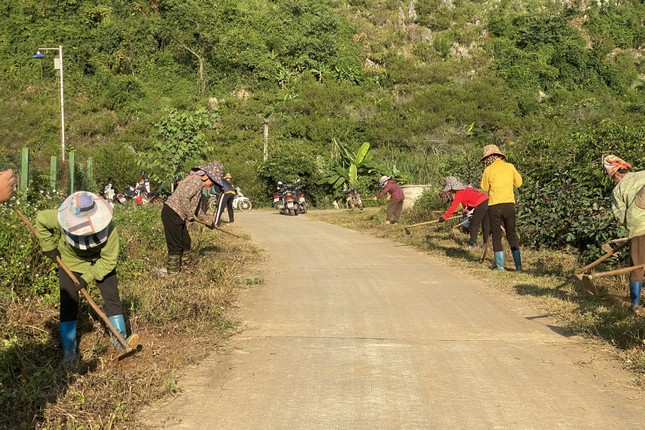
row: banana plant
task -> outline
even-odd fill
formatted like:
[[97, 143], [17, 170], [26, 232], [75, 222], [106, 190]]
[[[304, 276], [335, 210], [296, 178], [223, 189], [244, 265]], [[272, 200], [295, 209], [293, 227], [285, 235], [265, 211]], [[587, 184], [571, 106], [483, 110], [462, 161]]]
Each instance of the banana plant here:
[[334, 146], [338, 153], [337, 164], [332, 168], [330, 173], [319, 181], [318, 184], [323, 185], [328, 185], [336, 194], [343, 186], [356, 187], [358, 184], [359, 177], [371, 175], [375, 170], [375, 167], [371, 164], [372, 154], [369, 142], [364, 142], [355, 153], [353, 152], [344, 145], [335, 139], [333, 139]]

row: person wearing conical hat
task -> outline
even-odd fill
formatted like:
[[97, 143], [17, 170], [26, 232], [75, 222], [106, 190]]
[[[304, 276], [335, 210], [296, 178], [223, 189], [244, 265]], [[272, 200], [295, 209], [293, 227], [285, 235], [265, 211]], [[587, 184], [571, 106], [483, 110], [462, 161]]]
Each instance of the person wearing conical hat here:
[[402, 211], [405, 195], [400, 185], [389, 176], [382, 176], [378, 182], [384, 189], [376, 196], [372, 200], [377, 200], [386, 194], [390, 194], [390, 200], [387, 207], [385, 224], [394, 224], [398, 222]]
[[[645, 264], [645, 171], [632, 172], [632, 166], [620, 158], [614, 155], [607, 155], [603, 160], [603, 166], [608, 175], [616, 185], [612, 193], [612, 212], [620, 224], [627, 228], [628, 232], [630, 259], [633, 266]], [[631, 310], [637, 312], [640, 306], [640, 299], [643, 282], [643, 270], [637, 270], [630, 273], [630, 292]]]
[[495, 145], [485, 145], [481, 161], [485, 167], [481, 182], [481, 189], [489, 195], [488, 207], [496, 266], [498, 270], [505, 270], [505, 261], [502, 243], [502, 225], [506, 232], [506, 238], [511, 248], [516, 270], [522, 270], [522, 266], [518, 235], [516, 231], [516, 222], [514, 188], [519, 188], [522, 184], [522, 178], [513, 164], [506, 162], [504, 153]]
[[[123, 308], [118, 292], [116, 268], [119, 251], [119, 239], [116, 227], [112, 219], [112, 206], [100, 196], [89, 192], [80, 191], [69, 195], [57, 210], [45, 210], [37, 213], [35, 223], [40, 245], [46, 255], [56, 262], [57, 255], [81, 283], [77, 286], [61, 267], [58, 271], [60, 294], [60, 316], [59, 329], [63, 351], [63, 364], [68, 365], [75, 362], [77, 345], [76, 336], [77, 317], [79, 300], [78, 290], [93, 282], [97, 284], [104, 301], [105, 313], [113, 326], [128, 343], [136, 342], [135, 335], [126, 339], [126, 327]], [[115, 349], [122, 349], [121, 345], [114, 339]]]
[[192, 221], [196, 218], [204, 224], [208, 224], [209, 228], [216, 228], [213, 222], [206, 214], [207, 206], [202, 200], [207, 199], [208, 193], [204, 194], [201, 190], [208, 189], [215, 185], [221, 187], [222, 183], [223, 167], [219, 162], [215, 161], [209, 164], [193, 167], [190, 174], [180, 181], [176, 189], [167, 200], [162, 208], [161, 215], [168, 252], [168, 257], [166, 267], [166, 273], [170, 275], [177, 274], [182, 267], [186, 268], [192, 261], [191, 239], [187, 227], [187, 221]]
[[438, 218], [440, 223], [445, 221], [453, 214], [460, 204], [465, 208], [474, 208], [470, 228], [470, 239], [469, 246], [474, 249], [477, 245], [477, 238], [480, 226], [481, 224], [484, 236], [483, 243], [483, 247], [485, 248], [490, 235], [490, 224], [488, 212], [488, 196], [484, 193], [477, 190], [470, 186], [466, 186], [454, 176], [447, 176], [445, 179], [446, 184], [440, 193], [450, 193], [451, 195], [448, 200], [452, 201], [450, 207]]

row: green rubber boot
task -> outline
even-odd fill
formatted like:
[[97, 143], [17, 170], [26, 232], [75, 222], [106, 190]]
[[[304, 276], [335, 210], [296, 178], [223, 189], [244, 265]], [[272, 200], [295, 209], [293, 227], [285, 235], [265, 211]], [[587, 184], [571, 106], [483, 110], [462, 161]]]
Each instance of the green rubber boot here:
[[194, 260], [194, 252], [191, 250], [187, 250], [189, 251], [184, 251], [181, 257], [181, 269], [185, 269], [189, 267]]
[[169, 255], [168, 258], [166, 267], [168, 276], [169, 275], [173, 275], [179, 273], [181, 264], [181, 255]]
[[499, 251], [494, 253], [495, 257], [496, 266], [497, 270], [505, 270], [505, 258], [504, 251]]

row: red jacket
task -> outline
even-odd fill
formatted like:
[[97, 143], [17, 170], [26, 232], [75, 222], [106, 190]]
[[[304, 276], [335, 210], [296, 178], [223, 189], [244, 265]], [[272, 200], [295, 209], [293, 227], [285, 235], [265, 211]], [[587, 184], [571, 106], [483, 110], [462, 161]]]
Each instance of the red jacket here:
[[480, 204], [488, 199], [488, 196], [484, 193], [477, 190], [471, 187], [467, 187], [466, 189], [460, 190], [456, 192], [453, 202], [446, 212], [441, 216], [444, 220], [450, 217], [454, 212], [461, 203], [465, 207], [476, 207]]
[[393, 180], [388, 180], [384, 188], [376, 197], [379, 198], [383, 197], [387, 193], [391, 194], [391, 199], [400, 200], [404, 200], [405, 196], [403, 191], [400, 185]]

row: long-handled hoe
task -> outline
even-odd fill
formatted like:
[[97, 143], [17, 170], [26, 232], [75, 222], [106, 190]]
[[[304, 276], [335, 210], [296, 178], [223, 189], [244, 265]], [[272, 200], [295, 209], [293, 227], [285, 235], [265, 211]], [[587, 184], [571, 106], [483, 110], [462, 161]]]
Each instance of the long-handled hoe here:
[[[214, 230], [228, 234], [238, 239], [243, 239], [242, 237], [228, 231], [215, 227]], [[210, 227], [213, 225], [206, 222], [200, 220], [196, 218], [193, 220], [208, 227]]]
[[[601, 249], [606, 253], [596, 260], [578, 270], [574, 275], [577, 280], [594, 295], [598, 295], [597, 289], [593, 282], [593, 280], [597, 278], [625, 273], [629, 273], [636, 270], [640, 269], [642, 270], [645, 265], [634, 266], [626, 268], [603, 272], [591, 275], [583, 274], [588, 270], [594, 267], [609, 258], [628, 244], [628, 239], [626, 238], [612, 240], [602, 245]], [[621, 243], [614, 248], [612, 245], [617, 243]]]
[[[404, 226], [404, 231], [405, 229], [406, 234], [411, 235], [411, 231], [409, 229], [411, 228], [420, 226], [425, 225], [437, 224], [439, 220], [431, 220], [433, 221], [428, 221], [415, 224], [407, 225]], [[460, 216], [454, 216], [449, 218], [445, 221], [461, 218]]]
[[[130, 343], [127, 342], [112, 325], [108, 318], [92, 298], [85, 288], [80, 288], [78, 291], [87, 301], [91, 307], [106, 325], [110, 332], [119, 343], [123, 349], [123, 351], [116, 359], [120, 360], [140, 350], [137, 346], [139, 335], [133, 333], [130, 337]], [[75, 276], [57, 255], [56, 260], [59, 265], [76, 285], [78, 286], [81, 284]], [[37, 232], [35, 228], [28, 218], [22, 214], [19, 210], [16, 210], [17, 215], [22, 219], [29, 228], [33, 234], [37, 237]]]

